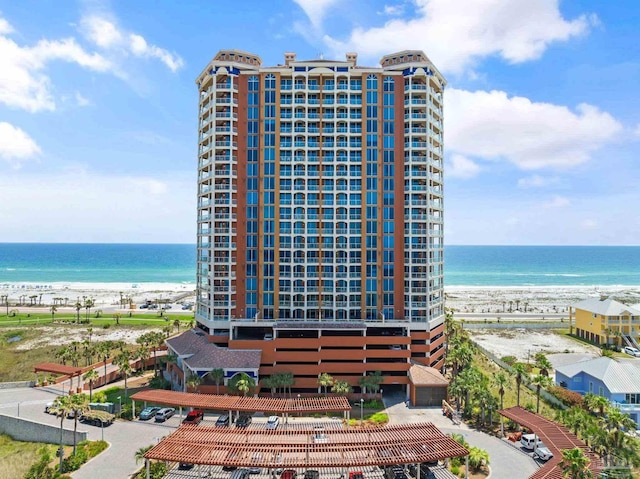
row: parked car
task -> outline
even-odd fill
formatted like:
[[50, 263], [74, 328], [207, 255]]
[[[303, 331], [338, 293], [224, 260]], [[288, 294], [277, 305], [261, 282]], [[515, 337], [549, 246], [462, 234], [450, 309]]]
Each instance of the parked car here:
[[237, 466], [224, 466], [223, 465], [222, 470], [227, 472], [234, 471], [237, 469]]
[[236, 422], [236, 427], [248, 427], [252, 422], [252, 417], [248, 415], [241, 415]]
[[46, 413], [51, 414], [53, 413], [52, 409], [54, 404], [53, 402], [49, 402], [47, 403], [46, 403], [44, 411]]
[[189, 424], [196, 425], [200, 423], [203, 419], [204, 417], [204, 411], [199, 409], [194, 409], [188, 413], [183, 421], [183, 424]]
[[156, 413], [162, 408], [159, 407], [146, 407], [140, 412], [139, 417], [140, 420], [148, 420], [155, 417]]
[[148, 309], [149, 307], [149, 305], [147, 304], [141, 304], [140, 306], [139, 304], [139, 309]]
[[627, 354], [636, 357], [640, 357], [640, 350], [637, 349], [637, 348], [626, 346], [628, 347], [624, 347], [623, 351]]
[[195, 464], [189, 463], [180, 462], [179, 465], [178, 469], [181, 470], [189, 470], [193, 468]]
[[236, 469], [230, 477], [230, 479], [248, 479], [248, 478], [250, 474], [249, 470], [245, 468], [240, 468], [242, 469]]
[[396, 351], [398, 351], [402, 350], [402, 346], [400, 345], [391, 345], [390, 344], [389, 349]]
[[215, 425], [218, 427], [227, 426], [229, 426], [229, 416], [225, 415], [223, 415], [217, 418]]
[[297, 475], [296, 471], [292, 469], [285, 469], [280, 475], [280, 479], [295, 479], [296, 475]]
[[538, 442], [535, 447], [534, 450], [533, 457], [536, 458], [536, 457], [540, 459], [545, 462], [552, 458], [553, 456], [552, 452], [541, 442]]
[[408, 479], [403, 466], [397, 465], [385, 467], [385, 471], [384, 475], [386, 479]]
[[159, 410], [158, 410], [155, 416], [155, 422], [164, 422], [175, 414], [175, 409], [173, 408], [163, 408]]
[[353, 471], [349, 472], [349, 479], [364, 479], [363, 473], [360, 471]]
[[266, 425], [266, 429], [270, 430], [274, 430], [278, 428], [279, 422], [279, 417], [277, 416], [270, 416], [267, 421]]
[[539, 438], [534, 434], [523, 434], [520, 441], [522, 447], [529, 450], [534, 450], [537, 443], [540, 442]]
[[326, 443], [328, 442], [328, 438], [325, 432], [324, 428], [315, 428], [314, 431], [313, 442], [317, 444], [322, 443]]
[[[249, 469], [250, 474], [259, 474], [262, 472], [262, 468], [257, 466], [250, 466]], [[252, 462], [261, 462], [263, 457], [261, 453], [254, 453], [251, 459]]]
[[304, 479], [319, 479], [319, 477], [320, 475], [318, 470], [311, 469], [304, 472]]

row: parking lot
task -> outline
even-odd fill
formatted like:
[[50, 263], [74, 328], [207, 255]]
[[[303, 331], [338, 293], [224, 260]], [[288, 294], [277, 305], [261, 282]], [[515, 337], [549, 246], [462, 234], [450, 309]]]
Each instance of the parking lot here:
[[[71, 475], [75, 479], [125, 479], [142, 465], [135, 462], [134, 454], [140, 448], [155, 444], [180, 425], [181, 419], [177, 410], [175, 415], [163, 423], [157, 423], [152, 419], [145, 421], [118, 421], [104, 429], [82, 424], [78, 424], [78, 430], [87, 431], [89, 440], [99, 440], [103, 436], [111, 447]], [[514, 469], [519, 471], [518, 477], [526, 477], [537, 469], [536, 463], [527, 455], [500, 439], [469, 429], [465, 425], [455, 426], [442, 416], [439, 408], [407, 408], [401, 395], [385, 399], [392, 424], [414, 422], [432, 422], [445, 433], [458, 432], [463, 433], [470, 444], [487, 450], [491, 456], [492, 479], [512, 479]], [[40, 388], [0, 389], [0, 413], [23, 417], [59, 427], [59, 419], [44, 412], [45, 405], [56, 398], [56, 393]], [[217, 466], [205, 466], [199, 471], [197, 467], [187, 470], [173, 469], [167, 477], [174, 479], [192, 477], [210, 477], [218, 479], [230, 479], [232, 473]], [[296, 428], [303, 424], [307, 427], [324, 427], [329, 434], [331, 429], [343, 427], [339, 419], [320, 420], [307, 417], [289, 417], [288, 423], [280, 423], [278, 429]], [[319, 470], [319, 479], [338, 479], [342, 476], [347, 479], [349, 471], [329, 468]], [[384, 472], [377, 467], [358, 468], [366, 479], [384, 479]], [[255, 414], [248, 429], [266, 428], [267, 418], [260, 414]], [[432, 478], [443, 479], [453, 477], [441, 467], [431, 467]], [[206, 413], [201, 425], [214, 426], [220, 414]], [[249, 476], [257, 479], [279, 479], [279, 475], [273, 475], [267, 470], [263, 470], [259, 473]], [[66, 419], [65, 428], [73, 429], [73, 420]], [[304, 470], [296, 470], [300, 477], [304, 475]]]

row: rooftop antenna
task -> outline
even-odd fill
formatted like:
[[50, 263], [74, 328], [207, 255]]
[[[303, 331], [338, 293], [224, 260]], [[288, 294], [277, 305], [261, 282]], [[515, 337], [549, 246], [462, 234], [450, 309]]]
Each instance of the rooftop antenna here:
[[323, 52], [319, 52], [319, 54], [318, 55], [320, 60], [324, 60], [324, 54]]

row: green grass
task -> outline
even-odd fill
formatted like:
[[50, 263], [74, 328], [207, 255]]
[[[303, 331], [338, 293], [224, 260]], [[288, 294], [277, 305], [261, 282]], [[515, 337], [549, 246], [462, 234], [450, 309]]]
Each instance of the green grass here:
[[0, 478], [13, 478], [17, 479], [23, 477], [28, 470], [40, 457], [39, 451], [43, 448], [47, 449], [51, 456], [55, 457], [56, 446], [48, 444], [17, 441], [6, 435], [0, 435]]
[[[4, 311], [0, 316], [0, 327], [9, 327], [58, 323], [67, 323], [71, 324], [76, 323], [78, 317], [74, 314], [66, 313], [56, 313], [53, 321], [51, 314], [46, 312], [41, 312], [19, 313], [14, 316], [7, 316]], [[165, 314], [163, 318], [157, 313], [143, 313], [131, 311], [123, 313], [119, 321], [120, 325], [150, 325], [159, 326], [167, 323], [171, 323], [178, 318], [186, 328], [192, 317], [192, 312]], [[89, 323], [82, 323], [85, 327], [90, 326], [98, 326], [109, 325], [116, 326], [116, 322], [113, 318], [113, 313], [103, 313], [100, 318], [96, 318], [95, 313], [89, 315]], [[81, 314], [80, 321], [86, 321], [85, 315]]]

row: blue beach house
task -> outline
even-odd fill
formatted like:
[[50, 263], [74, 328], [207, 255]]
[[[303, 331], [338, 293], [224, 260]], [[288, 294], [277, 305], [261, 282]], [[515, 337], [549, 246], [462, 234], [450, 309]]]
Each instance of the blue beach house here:
[[589, 392], [607, 398], [613, 406], [617, 407], [623, 412], [627, 414], [638, 424], [640, 417], [640, 360], [634, 359], [626, 359], [618, 361], [605, 357], [599, 357], [594, 359], [559, 367], [556, 369], [555, 378], [556, 384], [584, 395]]

